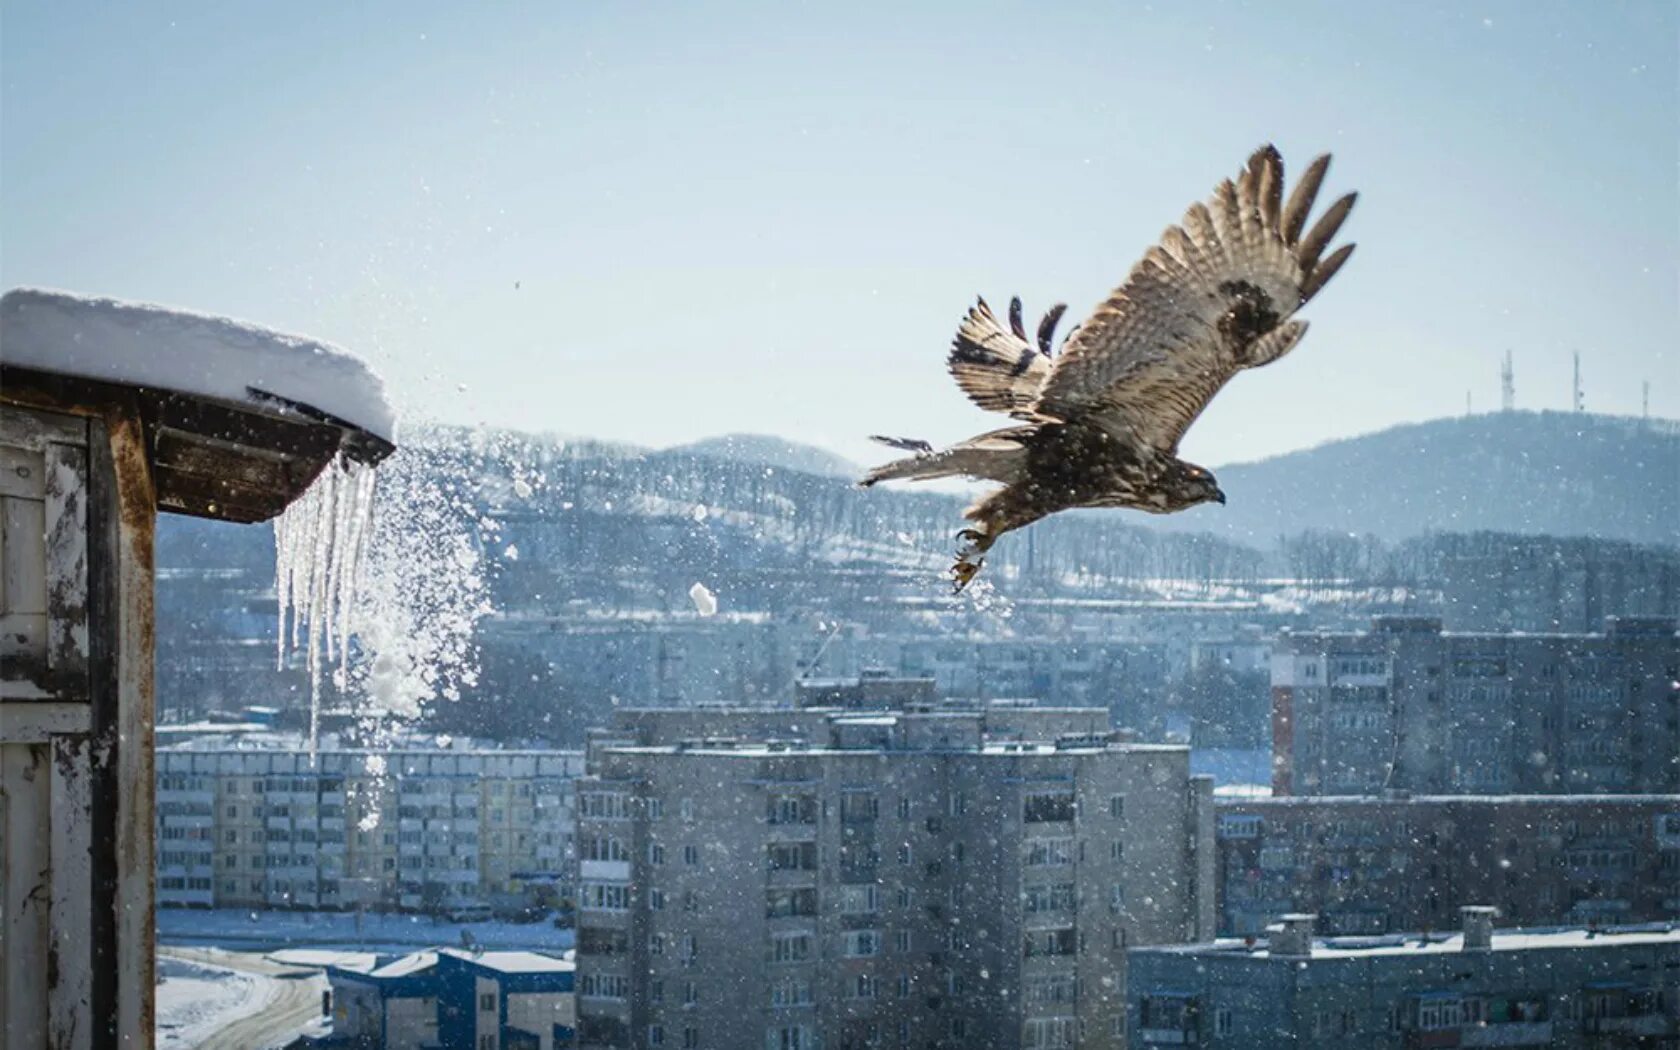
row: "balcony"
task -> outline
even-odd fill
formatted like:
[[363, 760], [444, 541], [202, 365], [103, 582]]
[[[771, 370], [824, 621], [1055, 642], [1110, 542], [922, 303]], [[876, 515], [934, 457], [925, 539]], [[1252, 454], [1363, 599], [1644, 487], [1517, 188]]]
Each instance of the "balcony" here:
[[1671, 1035], [1680, 1030], [1680, 1021], [1663, 1014], [1652, 1013], [1630, 1016], [1588, 1018], [1584, 1023], [1584, 1029], [1589, 1033], [1608, 1034], [1612, 1033], [1633, 1036], [1656, 1036]]
[[580, 864], [580, 879], [616, 882], [629, 882], [631, 877], [631, 864], [627, 861], [582, 860]]
[[1470, 1027], [1461, 1031], [1458, 1046], [1465, 1047], [1551, 1046], [1553, 1037], [1553, 1027], [1550, 1021], [1491, 1023], [1484, 1026]]
[[1197, 1045], [1197, 1032], [1168, 1028], [1157, 1029], [1139, 1029], [1136, 1034], [1141, 1045]]

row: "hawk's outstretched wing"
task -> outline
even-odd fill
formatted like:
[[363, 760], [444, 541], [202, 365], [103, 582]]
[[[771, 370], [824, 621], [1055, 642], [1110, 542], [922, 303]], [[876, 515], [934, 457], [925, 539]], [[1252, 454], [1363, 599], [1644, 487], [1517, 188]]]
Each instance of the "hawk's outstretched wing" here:
[[1050, 370], [1048, 345], [1063, 307], [1053, 308], [1039, 328], [1038, 348], [1029, 341], [1019, 319], [1019, 300], [1012, 301], [1010, 329], [1003, 328], [983, 298], [977, 300], [960, 325], [947, 359], [948, 370], [965, 393], [981, 408], [1031, 419], [1031, 409]]
[[1357, 196], [1351, 193], [1335, 202], [1306, 234], [1302, 232], [1331, 158], [1316, 158], [1284, 203], [1282, 160], [1269, 144], [1252, 155], [1236, 182], [1221, 181], [1209, 202], [1191, 205], [1180, 226], [1170, 226], [1119, 287], [1069, 339], [1031, 407], [1032, 414], [1065, 420], [1091, 416], [1163, 452], [1174, 453], [1183, 434], [1227, 381], [1240, 369], [1264, 365], [1288, 352], [1305, 332], [1306, 323], [1287, 320], [1344, 265], [1354, 246], [1349, 243], [1321, 260], [1323, 251], [1348, 214]]

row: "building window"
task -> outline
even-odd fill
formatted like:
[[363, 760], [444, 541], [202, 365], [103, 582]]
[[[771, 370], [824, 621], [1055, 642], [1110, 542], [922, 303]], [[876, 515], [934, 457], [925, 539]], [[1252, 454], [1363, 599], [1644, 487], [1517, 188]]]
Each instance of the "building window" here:
[[843, 954], [849, 958], [871, 957], [879, 953], [880, 942], [879, 931], [873, 930], [857, 930], [845, 932]]
[[648, 848], [648, 859], [650, 864], [655, 865], [663, 865], [665, 861], [665, 851], [662, 844], [655, 842], [650, 842]]
[[683, 1050], [698, 1050], [700, 1043], [699, 1030], [694, 1027], [690, 1026], [683, 1029]]
[[814, 916], [817, 912], [817, 890], [809, 887], [780, 890], [774, 889], [766, 891], [766, 917], [773, 918], [791, 916]]
[[1028, 885], [1023, 891], [1023, 909], [1028, 915], [1070, 911], [1075, 909], [1075, 888], [1073, 882], [1041, 884]]
[[699, 864], [699, 851], [697, 846], [691, 844], [683, 846], [683, 860], [685, 865], [693, 866]]
[[1040, 1006], [1048, 1004], [1073, 1004], [1076, 998], [1075, 979], [1072, 975], [1056, 975], [1043, 977], [1030, 977], [1023, 980], [1022, 991], [1024, 1000], [1028, 1005]]
[[879, 887], [873, 884], [860, 886], [842, 886], [841, 891], [841, 911], [845, 914], [867, 914], [879, 911]]
[[1122, 795], [1115, 795], [1110, 797], [1109, 802], [1109, 813], [1112, 818], [1119, 819], [1124, 818], [1124, 811], [1125, 797]]
[[1023, 802], [1023, 820], [1027, 823], [1066, 822], [1074, 820], [1075, 811], [1074, 795], [1070, 789], [1044, 792], [1034, 792], [1026, 795]]
[[813, 985], [809, 979], [797, 978], [785, 978], [772, 983], [770, 998], [772, 1007], [808, 1006], [813, 1003]]
[[662, 1025], [656, 1024], [648, 1025], [647, 1032], [647, 1041], [650, 1046], [662, 1046], [664, 1043], [664, 1030]]
[[775, 842], [767, 845], [767, 868], [771, 871], [815, 871], [817, 864], [817, 847], [815, 842]]
[[1075, 1018], [1071, 1017], [1030, 1018], [1025, 1022], [1022, 1043], [1024, 1050], [1063, 1050], [1073, 1047], [1077, 1028]]
[[787, 963], [804, 962], [811, 958], [812, 935], [807, 931], [791, 931], [772, 934], [771, 959], [772, 963]]
[[1027, 957], [1070, 955], [1075, 954], [1077, 941], [1075, 931], [1071, 926], [1048, 929], [1027, 931], [1023, 938], [1023, 955]]
[[1234, 1030], [1233, 1018], [1231, 1009], [1226, 1007], [1218, 1007], [1215, 1012], [1215, 1034], [1221, 1036], [1230, 1036]]
[[899, 928], [894, 931], [895, 950], [900, 953], [909, 953], [912, 949], [912, 932], [908, 929]]
[[768, 822], [773, 825], [809, 825], [817, 823], [818, 807], [816, 797], [809, 795], [776, 794], [768, 797]]
[[877, 819], [879, 807], [877, 797], [873, 792], [850, 790], [842, 791], [840, 814], [842, 823], [862, 823], [871, 822]]
[[1026, 867], [1067, 866], [1074, 863], [1075, 851], [1074, 840], [1070, 838], [1029, 839], [1025, 860]]
[[767, 1050], [817, 1050], [818, 1045], [814, 1038], [812, 1028], [802, 1025], [792, 1025], [770, 1030], [766, 1042]]
[[479, 996], [479, 1008], [480, 1012], [495, 1012], [496, 1008], [496, 997], [494, 993], [484, 993]]

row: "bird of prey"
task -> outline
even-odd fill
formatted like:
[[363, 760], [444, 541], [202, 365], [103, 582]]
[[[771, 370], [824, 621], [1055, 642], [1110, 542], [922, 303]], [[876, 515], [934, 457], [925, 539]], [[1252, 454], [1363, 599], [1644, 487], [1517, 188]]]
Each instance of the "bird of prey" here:
[[1347, 262], [1354, 244], [1323, 254], [1356, 202], [1352, 192], [1334, 202], [1309, 229], [1308, 218], [1331, 161], [1327, 154], [1311, 162], [1286, 200], [1282, 159], [1268, 144], [1255, 152], [1235, 179], [1220, 182], [1207, 202], [1191, 204], [1180, 225], [1169, 226], [1116, 290], [1052, 353], [1053, 333], [1064, 307], [1053, 306], [1029, 341], [1016, 299], [1006, 329], [981, 298], [962, 321], [948, 356], [948, 369], [966, 395], [982, 408], [1013, 416], [1017, 423], [940, 449], [910, 438], [876, 438], [913, 454], [871, 470], [860, 484], [964, 476], [1003, 483], [964, 511], [968, 521], [952, 572], [957, 592], [972, 580], [998, 537], [1059, 511], [1079, 507], [1117, 507], [1169, 514], [1202, 503], [1226, 501], [1212, 473], [1177, 456], [1181, 437], [1221, 388], [1239, 371], [1273, 363], [1299, 343], [1308, 325], [1292, 317]]

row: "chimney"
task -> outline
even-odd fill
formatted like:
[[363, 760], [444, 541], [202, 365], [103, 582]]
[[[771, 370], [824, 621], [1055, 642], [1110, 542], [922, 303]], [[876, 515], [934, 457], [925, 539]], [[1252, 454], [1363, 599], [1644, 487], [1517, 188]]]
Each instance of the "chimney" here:
[[1278, 922], [1267, 927], [1269, 952], [1272, 957], [1310, 957], [1312, 936], [1317, 916], [1311, 913], [1289, 913], [1281, 916]]
[[1483, 951], [1490, 950], [1492, 946], [1493, 922], [1498, 913], [1496, 907], [1484, 905], [1468, 905], [1460, 907], [1461, 923], [1463, 937], [1462, 950], [1467, 951]]

